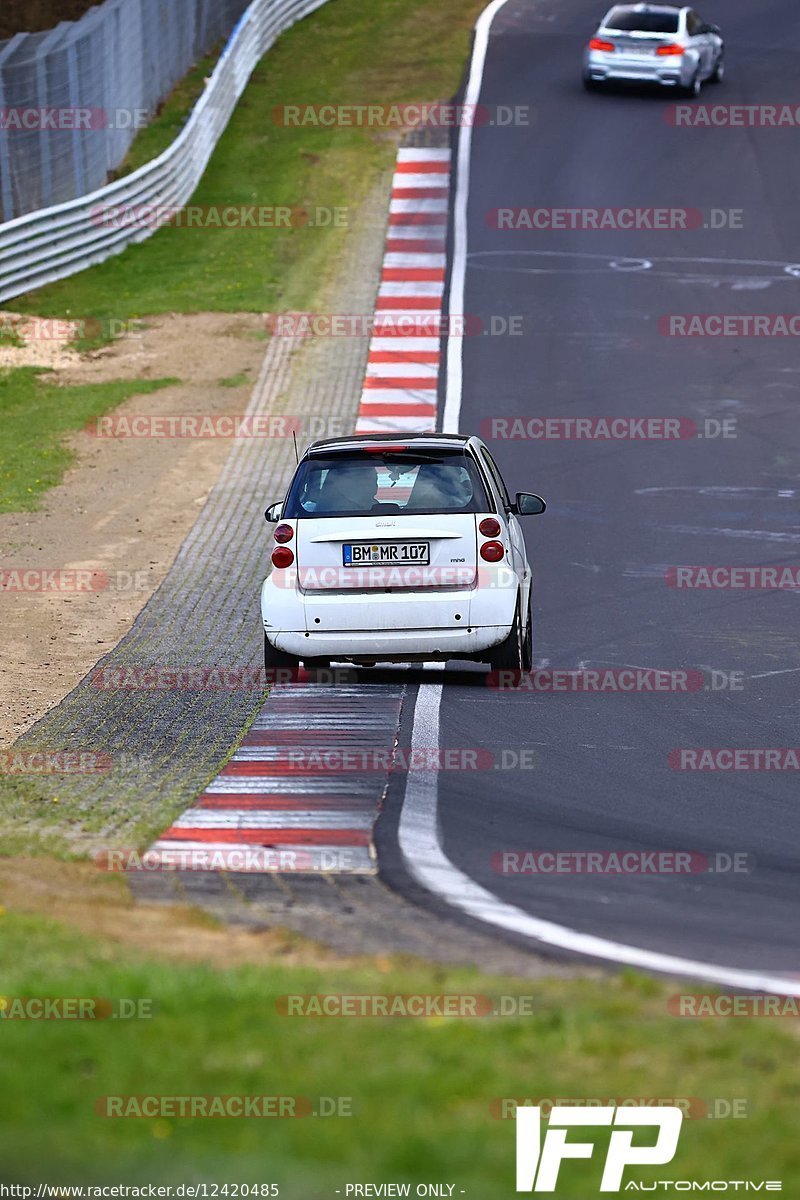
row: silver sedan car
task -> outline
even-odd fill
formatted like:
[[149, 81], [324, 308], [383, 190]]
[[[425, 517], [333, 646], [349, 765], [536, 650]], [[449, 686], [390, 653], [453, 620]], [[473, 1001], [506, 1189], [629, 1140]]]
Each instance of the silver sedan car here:
[[595, 90], [605, 82], [626, 80], [669, 87], [687, 96], [698, 96], [704, 81], [722, 81], [724, 70], [724, 44], [718, 26], [706, 24], [693, 8], [640, 3], [616, 5], [608, 12], [584, 51], [583, 80], [586, 89]]

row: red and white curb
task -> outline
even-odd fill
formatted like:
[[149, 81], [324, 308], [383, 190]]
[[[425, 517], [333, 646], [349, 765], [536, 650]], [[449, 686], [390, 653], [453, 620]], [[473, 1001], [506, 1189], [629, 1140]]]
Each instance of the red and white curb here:
[[438, 383], [440, 363], [440, 328], [445, 277], [450, 161], [449, 149], [400, 148], [393, 180], [388, 232], [375, 316], [376, 323], [370, 345], [367, 370], [356, 427], [356, 433], [433, 431], [436, 427]]
[[[179, 869], [279, 872], [376, 874], [377, 867], [372, 834], [388, 782], [400, 718], [403, 688], [364, 684], [330, 687], [302, 680], [272, 688], [266, 704], [228, 763], [195, 802], [150, 848], [149, 855]], [[449, 149], [400, 149], [393, 184], [389, 224], [374, 329], [356, 428], [358, 432], [430, 432], [436, 428], [442, 298], [444, 289], [450, 160]]]
[[387, 786], [400, 715], [403, 688], [380, 685], [329, 686], [302, 682], [274, 687], [265, 706], [229, 762], [195, 802], [151, 847], [149, 854], [166, 864], [188, 865], [200, 870], [227, 870], [373, 873], [377, 870], [371, 834]]

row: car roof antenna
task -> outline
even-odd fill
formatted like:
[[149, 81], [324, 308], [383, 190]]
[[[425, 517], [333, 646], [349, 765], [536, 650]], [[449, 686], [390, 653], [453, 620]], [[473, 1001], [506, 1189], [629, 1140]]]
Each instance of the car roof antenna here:
[[293, 436], [294, 448], [296, 460], [296, 464], [299, 464], [299, 457], [297, 445], [296, 431], [293, 428], [292, 432]]

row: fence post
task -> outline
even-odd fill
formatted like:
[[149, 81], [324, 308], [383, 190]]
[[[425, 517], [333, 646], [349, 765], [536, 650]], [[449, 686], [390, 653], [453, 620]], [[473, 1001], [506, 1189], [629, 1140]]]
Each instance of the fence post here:
[[[82, 139], [79, 131], [74, 131], [72, 142], [73, 176], [74, 180], [75, 195], [80, 195], [87, 189], [82, 150]], [[79, 88], [77, 64], [77, 47], [73, 38], [67, 46], [67, 57], [68, 91], [72, 103], [77, 98]]]
[[[41, 111], [47, 109], [50, 96], [48, 74], [49, 59], [56, 44], [70, 27], [70, 23], [64, 21], [47, 33], [36, 45], [35, 52], [36, 103]], [[47, 207], [54, 203], [54, 193], [50, 131], [43, 127], [39, 132], [37, 140], [38, 144], [40, 168], [40, 192], [43, 207]], [[70, 86], [69, 93], [69, 103], [74, 104], [75, 94]]]
[[[11, 220], [16, 215], [13, 198], [11, 153], [10, 148], [9, 131], [0, 125], [0, 208], [4, 221]], [[3, 61], [9, 58], [29, 35], [25, 33], [19, 33], [13, 37], [4, 45], [0, 45], [0, 113], [4, 112], [6, 107], [5, 92], [3, 81]]]

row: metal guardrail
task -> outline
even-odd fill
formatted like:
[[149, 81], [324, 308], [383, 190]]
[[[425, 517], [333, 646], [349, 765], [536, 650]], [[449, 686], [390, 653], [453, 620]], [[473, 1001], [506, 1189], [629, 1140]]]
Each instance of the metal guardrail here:
[[163, 153], [126, 177], [69, 202], [30, 213], [0, 225], [0, 302], [87, 268], [152, 235], [156, 228], [102, 223], [96, 210], [110, 206], [152, 206], [181, 207], [190, 199], [256, 64], [284, 30], [328, 1], [324, 0], [254, 0], [234, 29], [202, 95], [178, 137]]

